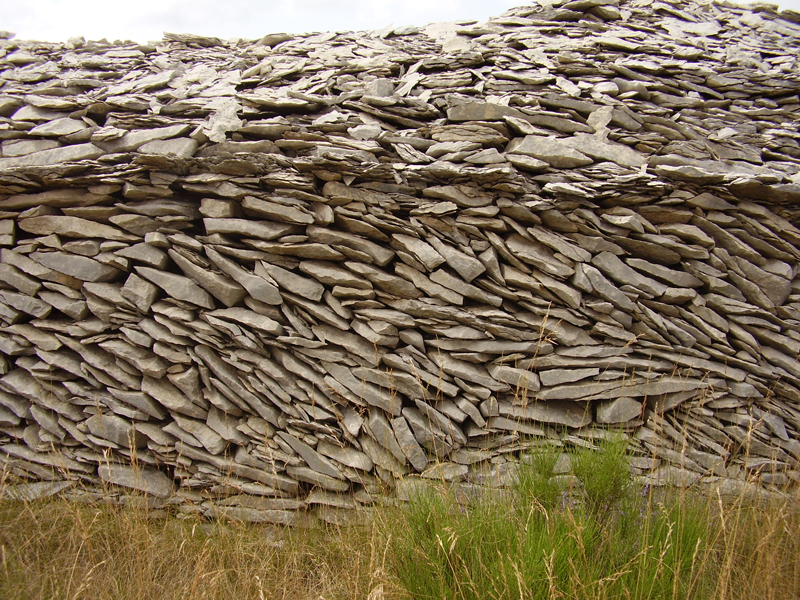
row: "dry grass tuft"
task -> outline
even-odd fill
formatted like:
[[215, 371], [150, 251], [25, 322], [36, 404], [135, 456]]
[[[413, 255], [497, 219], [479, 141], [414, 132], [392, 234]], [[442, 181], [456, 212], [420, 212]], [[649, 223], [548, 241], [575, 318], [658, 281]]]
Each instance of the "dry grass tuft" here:
[[291, 529], [237, 522], [178, 519], [174, 514], [153, 519], [145, 508], [104, 504], [88, 505], [58, 499], [32, 502], [0, 501], [0, 597], [5, 600], [22, 599], [170, 600], [255, 599], [320, 599], [383, 598], [379, 590], [388, 590], [383, 564], [384, 548], [374, 527]]

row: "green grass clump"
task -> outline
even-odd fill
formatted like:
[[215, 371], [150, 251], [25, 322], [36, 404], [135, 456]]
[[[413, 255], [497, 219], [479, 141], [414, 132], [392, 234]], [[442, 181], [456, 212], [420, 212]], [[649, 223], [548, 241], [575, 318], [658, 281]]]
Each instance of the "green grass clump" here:
[[558, 455], [547, 451], [522, 464], [517, 486], [511, 493], [464, 503], [448, 491], [428, 491], [415, 496], [394, 531], [393, 557], [395, 574], [410, 597], [465, 600], [534, 598], [593, 599], [620, 598], [653, 599], [706, 597], [714, 585], [712, 572], [705, 568], [713, 558], [711, 521], [708, 505], [695, 504], [682, 497], [668, 503], [655, 503], [650, 495], [633, 487], [623, 444], [605, 444], [600, 452], [580, 451], [571, 454], [574, 477], [570, 486], [553, 476]]

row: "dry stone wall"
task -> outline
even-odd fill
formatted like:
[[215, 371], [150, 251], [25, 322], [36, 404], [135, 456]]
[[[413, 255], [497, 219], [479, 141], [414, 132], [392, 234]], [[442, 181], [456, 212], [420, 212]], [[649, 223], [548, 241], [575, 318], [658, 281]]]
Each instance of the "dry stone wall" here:
[[649, 482], [758, 478], [766, 486], [798, 479], [800, 452], [800, 231], [796, 226], [800, 184], [799, 15], [762, 4], [750, 10], [728, 4], [558, 0], [545, 6], [517, 8], [484, 24], [466, 23], [230, 41], [172, 33], [153, 45], [75, 39], [64, 45], [2, 40], [0, 49], [0, 460], [7, 470], [35, 481], [28, 494], [50, 493], [76, 482], [115, 484], [242, 518], [296, 523], [312, 505], [323, 518], [399, 489], [417, 476], [479, 485], [503, 485], [519, 454], [543, 445], [594, 445], [606, 436], [628, 436], [636, 470]]

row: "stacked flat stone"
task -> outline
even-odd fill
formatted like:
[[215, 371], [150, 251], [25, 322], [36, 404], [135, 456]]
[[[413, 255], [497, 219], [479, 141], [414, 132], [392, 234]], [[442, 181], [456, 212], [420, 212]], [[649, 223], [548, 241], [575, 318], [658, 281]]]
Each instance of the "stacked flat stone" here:
[[308, 518], [371, 503], [419, 477], [490, 486], [507, 484], [519, 455], [544, 445], [593, 447], [602, 439], [625, 435], [642, 481], [686, 483], [754, 477], [766, 487], [800, 479], [800, 230], [795, 226], [800, 195], [800, 63], [797, 55], [800, 15], [771, 6], [651, 1], [559, 0], [516, 10], [482, 24], [465, 22], [357, 33], [275, 34], [254, 42], [170, 34], [152, 45], [74, 39], [64, 44], [0, 40], [0, 464], [31, 481], [26, 494], [52, 493], [78, 482], [132, 487], [192, 510], [287, 524]]

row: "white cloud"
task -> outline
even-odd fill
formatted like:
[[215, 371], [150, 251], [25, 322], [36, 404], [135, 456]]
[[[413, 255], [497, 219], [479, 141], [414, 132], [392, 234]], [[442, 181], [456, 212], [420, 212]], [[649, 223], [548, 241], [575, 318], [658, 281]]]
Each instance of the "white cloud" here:
[[284, 0], [277, 2], [265, 0], [138, 0], [128, 3], [99, 0], [28, 0], [0, 4], [0, 22], [2, 28], [14, 31], [23, 39], [64, 40], [70, 36], [83, 35], [89, 39], [108, 38], [127, 38], [143, 41], [160, 38], [164, 31], [197, 33], [225, 38], [236, 37], [256, 38], [269, 33], [281, 31], [295, 32], [341, 30], [378, 29], [390, 25], [423, 25], [431, 22], [472, 18], [482, 20], [518, 4], [524, 4], [526, 0], [494, 0], [487, 2], [480, 0], [421, 0]]
[[[215, 36], [225, 39], [233, 37], [257, 38], [269, 33], [284, 31], [294, 33], [313, 31], [379, 29], [389, 25], [424, 25], [431, 22], [473, 19], [482, 21], [513, 6], [531, 4], [531, 0], [136, 0], [129, 2], [98, 0], [0, 0], [0, 28], [15, 31], [20, 39], [38, 39], [60, 42], [72, 36], [82, 35], [90, 39], [131, 39], [143, 41], [160, 39], [164, 31]], [[800, 11], [800, 0], [784, 0], [780, 6]]]

